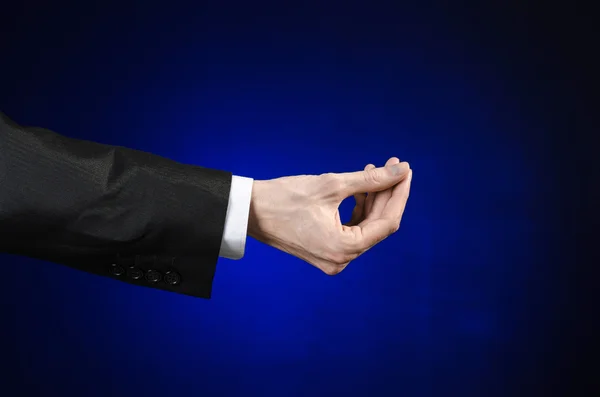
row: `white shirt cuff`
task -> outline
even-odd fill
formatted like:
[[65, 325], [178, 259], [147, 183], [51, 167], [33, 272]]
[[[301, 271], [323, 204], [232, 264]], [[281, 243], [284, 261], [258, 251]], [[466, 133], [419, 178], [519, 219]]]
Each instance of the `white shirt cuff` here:
[[233, 175], [232, 179], [224, 230], [220, 250], [219, 256], [230, 259], [240, 259], [244, 256], [250, 205], [253, 183], [253, 179]]

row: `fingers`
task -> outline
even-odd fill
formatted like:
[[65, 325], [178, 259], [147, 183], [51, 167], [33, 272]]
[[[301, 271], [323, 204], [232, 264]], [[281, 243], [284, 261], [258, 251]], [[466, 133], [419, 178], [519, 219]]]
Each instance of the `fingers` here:
[[[367, 219], [374, 218], [380, 215], [384, 208], [392, 193], [391, 187], [390, 188], [380, 192], [371, 192], [367, 194], [362, 193], [358, 193], [354, 195], [356, 202], [352, 215], [351, 220], [344, 225], [348, 226], [353, 226], [358, 224]], [[400, 162], [398, 158], [392, 157], [386, 162], [385, 166], [391, 166]], [[363, 169], [366, 171], [377, 168], [373, 164], [369, 164]]]
[[403, 182], [394, 187], [391, 197], [384, 209], [381, 216], [382, 218], [389, 219], [399, 224], [405, 209], [410, 193], [412, 178], [412, 170], [409, 170], [407, 177]]
[[391, 197], [388, 201], [379, 218], [373, 220], [360, 227], [360, 241], [359, 245], [362, 250], [366, 250], [384, 239], [394, 232], [398, 230], [403, 213], [409, 196], [412, 177], [412, 170], [409, 170], [407, 177], [403, 181], [393, 188]]
[[352, 213], [351, 220], [344, 225], [349, 226], [353, 226], [358, 224], [364, 220], [365, 214], [365, 202], [367, 197], [365, 193], [354, 194], [354, 196], [356, 203]]
[[408, 173], [409, 167], [408, 163], [404, 162], [385, 167], [375, 168], [356, 172], [336, 174], [341, 181], [343, 188], [343, 194], [347, 197], [356, 193], [373, 192], [379, 192], [395, 185], [404, 179]]
[[[375, 219], [379, 217], [383, 211], [388, 201], [392, 195], [392, 190], [391, 188], [376, 193], [373, 201], [372, 206], [366, 213], [366, 219]], [[386, 162], [385, 167], [400, 163], [400, 159], [393, 157]], [[369, 195], [370, 198], [373, 195]]]
[[[362, 193], [358, 193], [354, 195], [356, 201], [356, 205], [353, 210], [351, 220], [344, 226], [352, 226], [357, 225], [369, 219], [375, 219], [381, 214], [387, 202], [392, 194], [392, 187], [379, 192], [371, 192], [367, 194]], [[385, 166], [391, 166], [400, 162], [398, 158], [392, 157], [386, 162]], [[372, 164], [368, 164], [363, 170], [367, 171], [377, 168]]]
[[[373, 206], [374, 200], [377, 194], [376, 192], [369, 192], [371, 193], [367, 193], [367, 194], [364, 211], [364, 217], [368, 217], [371, 212]], [[368, 164], [365, 168], [364, 170], [366, 171], [371, 170], [377, 168], [372, 164]]]

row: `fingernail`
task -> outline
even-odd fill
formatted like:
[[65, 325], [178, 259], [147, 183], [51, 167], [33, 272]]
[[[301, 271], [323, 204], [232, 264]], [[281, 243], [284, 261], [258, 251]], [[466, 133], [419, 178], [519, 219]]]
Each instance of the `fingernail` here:
[[406, 162], [401, 162], [403, 163], [396, 164], [391, 167], [391, 170], [394, 175], [400, 175], [406, 172], [409, 168], [409, 164]]

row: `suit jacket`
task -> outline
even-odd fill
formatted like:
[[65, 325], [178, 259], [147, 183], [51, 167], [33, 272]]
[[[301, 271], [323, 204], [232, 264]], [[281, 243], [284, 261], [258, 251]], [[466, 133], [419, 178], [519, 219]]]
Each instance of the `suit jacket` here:
[[204, 298], [210, 297], [225, 221], [232, 177], [231, 173], [184, 164], [137, 150], [69, 138], [45, 129], [20, 127], [0, 112], [0, 252], [27, 256], [63, 264], [81, 270], [138, 285], [156, 288]]

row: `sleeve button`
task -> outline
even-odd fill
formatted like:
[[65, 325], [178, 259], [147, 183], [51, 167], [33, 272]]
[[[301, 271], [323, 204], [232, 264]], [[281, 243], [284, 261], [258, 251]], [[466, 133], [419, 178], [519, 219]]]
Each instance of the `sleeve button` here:
[[129, 277], [134, 280], [138, 280], [142, 278], [144, 275], [143, 271], [141, 269], [134, 266], [133, 266], [129, 268], [128, 273]]
[[162, 278], [162, 277], [161, 273], [155, 270], [151, 269], [146, 272], [145, 277], [146, 280], [151, 283], [155, 283], [159, 282]]
[[165, 275], [164, 279], [167, 284], [173, 286], [179, 285], [181, 281], [181, 277], [179, 273], [172, 271], [168, 271]]
[[117, 264], [112, 264], [110, 268], [110, 273], [114, 276], [121, 276], [125, 273], [125, 269], [121, 266]]

